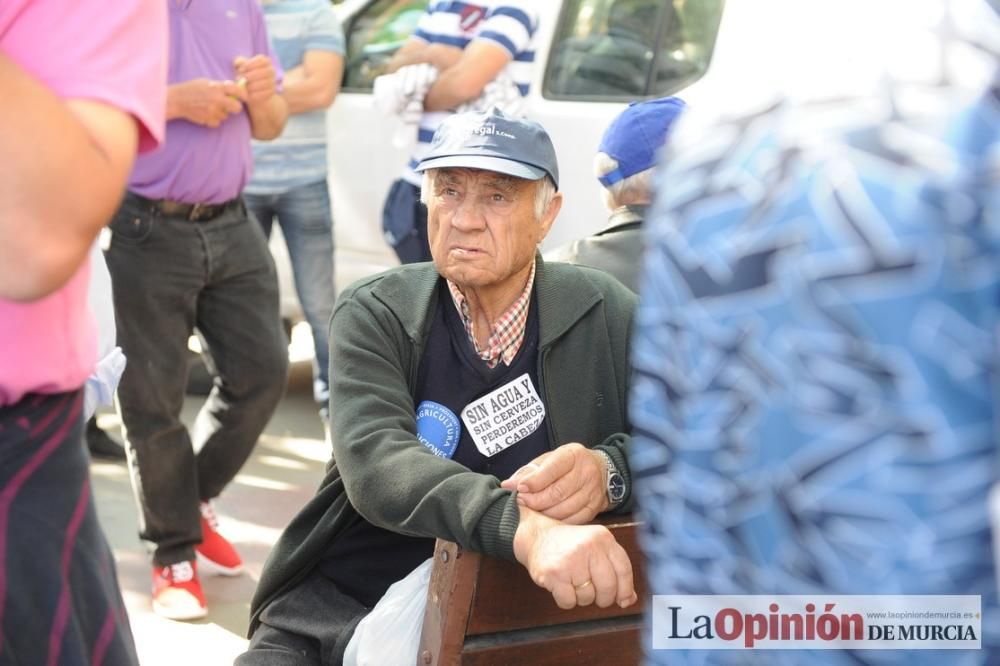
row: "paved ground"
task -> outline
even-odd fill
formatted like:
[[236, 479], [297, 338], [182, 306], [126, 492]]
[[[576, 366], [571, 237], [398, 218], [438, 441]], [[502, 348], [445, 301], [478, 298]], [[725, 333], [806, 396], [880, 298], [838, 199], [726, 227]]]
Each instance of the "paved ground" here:
[[[288, 393], [261, 439], [250, 461], [216, 504], [222, 531], [239, 549], [249, 571], [236, 578], [203, 577], [209, 608], [208, 618], [189, 624], [161, 619], [152, 613], [150, 602], [151, 569], [146, 552], [136, 534], [136, 511], [125, 464], [94, 462], [92, 469], [99, 514], [115, 555], [121, 584], [142, 666], [212, 666], [230, 663], [245, 649], [249, 602], [268, 551], [287, 522], [314, 493], [329, 455], [323, 431], [311, 398], [309, 360], [297, 360], [294, 354]], [[99, 423], [117, 437], [118, 419], [113, 412], [101, 413]], [[203, 399], [191, 396], [185, 403], [184, 418], [189, 424]]]

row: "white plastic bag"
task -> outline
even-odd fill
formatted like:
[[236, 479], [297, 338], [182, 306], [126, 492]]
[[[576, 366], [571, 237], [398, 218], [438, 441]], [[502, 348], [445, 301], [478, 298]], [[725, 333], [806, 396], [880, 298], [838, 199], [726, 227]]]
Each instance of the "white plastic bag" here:
[[374, 107], [385, 115], [396, 117], [399, 122], [392, 138], [393, 148], [411, 150], [417, 145], [417, 135], [424, 112], [423, 101], [438, 76], [438, 69], [427, 62], [404, 66], [392, 73], [379, 76], [374, 79], [372, 96]]
[[88, 293], [88, 305], [97, 323], [97, 356], [98, 360], [95, 370], [86, 381], [84, 389], [84, 418], [89, 419], [101, 405], [113, 405], [113, 397], [125, 367], [126, 359], [120, 347], [116, 346], [116, 329], [113, 305], [111, 277], [103, 255], [102, 246], [105, 241], [104, 229], [101, 236], [93, 245], [89, 256], [91, 275]]
[[345, 650], [343, 666], [384, 666], [388, 664], [412, 664], [416, 663], [433, 559], [428, 558], [404, 578], [390, 586], [369, 614], [359, 622]]

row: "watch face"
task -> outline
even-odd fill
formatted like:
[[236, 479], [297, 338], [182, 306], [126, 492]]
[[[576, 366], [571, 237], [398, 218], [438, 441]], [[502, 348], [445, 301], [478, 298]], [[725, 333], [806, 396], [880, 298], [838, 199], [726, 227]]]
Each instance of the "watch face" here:
[[624, 497], [625, 491], [625, 483], [623, 478], [619, 473], [614, 473], [608, 476], [608, 492], [610, 499], [614, 502], [618, 502]]

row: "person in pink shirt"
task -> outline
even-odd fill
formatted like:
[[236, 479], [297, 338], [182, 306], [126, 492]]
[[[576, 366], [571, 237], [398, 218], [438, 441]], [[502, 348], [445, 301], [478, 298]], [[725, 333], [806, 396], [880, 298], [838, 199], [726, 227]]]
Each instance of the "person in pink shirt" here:
[[137, 659], [115, 574], [114, 562], [96, 517], [82, 436], [82, 387], [95, 366], [97, 345], [87, 297], [89, 274], [87, 256], [95, 237], [119, 203], [136, 153], [154, 149], [163, 139], [165, 118], [167, 25], [162, 0], [116, 0], [110, 4], [93, 0], [3, 0], [0, 4], [0, 152], [0, 388], [0, 663], [39, 664], [135, 664]]

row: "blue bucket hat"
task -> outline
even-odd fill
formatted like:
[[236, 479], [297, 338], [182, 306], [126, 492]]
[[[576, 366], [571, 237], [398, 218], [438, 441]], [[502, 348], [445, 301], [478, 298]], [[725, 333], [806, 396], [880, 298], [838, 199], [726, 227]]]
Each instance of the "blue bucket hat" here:
[[555, 150], [550, 138], [542, 126], [536, 122], [510, 117], [495, 107], [486, 112], [473, 112], [451, 115], [441, 123], [434, 135], [429, 151], [414, 169], [419, 172], [435, 168], [454, 167], [482, 169], [530, 180], [538, 180], [548, 174], [558, 190], [558, 168]]
[[665, 142], [669, 130], [687, 104], [674, 96], [639, 102], [633, 102], [614, 119], [605, 131], [598, 149], [619, 163], [616, 169], [598, 178], [602, 185], [608, 187], [635, 174], [655, 166], [658, 152]]

